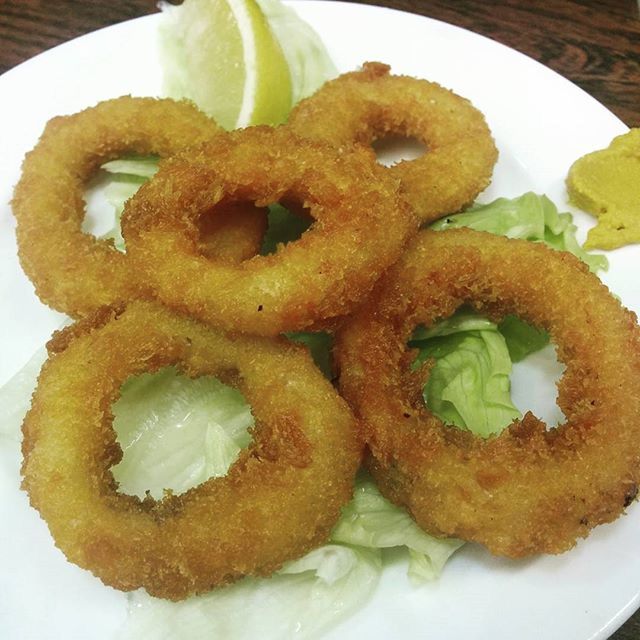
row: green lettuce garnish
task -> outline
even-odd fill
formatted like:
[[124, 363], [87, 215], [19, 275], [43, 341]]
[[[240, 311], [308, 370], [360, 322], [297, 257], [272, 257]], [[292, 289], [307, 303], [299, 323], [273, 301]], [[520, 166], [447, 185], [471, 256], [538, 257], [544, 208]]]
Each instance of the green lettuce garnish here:
[[158, 157], [154, 156], [128, 156], [104, 163], [101, 168], [110, 173], [114, 177], [120, 177], [128, 181], [141, 183], [154, 176], [158, 168]]
[[209, 640], [214, 639], [253, 640], [266, 637], [280, 640], [314, 638], [365, 603], [377, 586], [381, 570], [380, 551], [339, 545], [326, 545], [289, 564], [268, 579], [247, 578], [228, 587], [177, 603], [152, 598], [140, 590], [130, 596], [130, 614], [119, 636], [123, 640], [137, 640], [141, 638], [170, 638], [174, 640]]
[[[143, 593], [134, 595], [124, 638], [140, 636], [162, 627], [172, 630], [171, 637], [204, 638], [193, 622], [205, 615], [208, 637], [254, 638], [264, 623], [265, 610], [274, 629], [282, 629], [281, 637], [288, 637], [298, 628], [297, 637], [305, 637], [322, 629], [361, 605], [376, 587], [382, 567], [381, 548], [406, 546], [409, 551], [409, 574], [414, 581], [432, 579], [438, 575], [447, 559], [462, 543], [457, 541], [435, 539], [420, 530], [407, 513], [384, 499], [370, 480], [364, 476], [358, 480], [353, 500], [346, 506], [328, 544], [285, 566], [268, 580], [246, 579], [230, 587], [176, 604], [156, 600]], [[253, 424], [250, 408], [240, 393], [209, 376], [191, 380], [168, 368], [154, 374], [144, 374], [130, 380], [123, 386], [122, 396], [114, 405], [114, 427], [126, 455], [113, 471], [122, 491], [143, 495], [148, 488], [155, 497], [161, 497], [164, 488], [170, 486], [174, 492], [182, 492], [214, 475], [224, 475], [239, 453], [250, 441], [249, 430]]]
[[264, 255], [275, 253], [278, 247], [299, 238], [312, 224], [312, 220], [303, 218], [292, 213], [286, 208], [278, 203], [274, 203], [268, 207], [268, 227], [263, 242], [260, 253]]
[[509, 237], [544, 243], [557, 250], [568, 251], [586, 263], [591, 271], [606, 270], [608, 266], [606, 256], [588, 253], [580, 246], [576, 238], [577, 227], [573, 223], [572, 215], [568, 212], [560, 213], [554, 203], [546, 195], [538, 195], [532, 192], [528, 192], [514, 199], [500, 198], [488, 204], [475, 204], [464, 212], [446, 217], [434, 223], [431, 228], [438, 230], [465, 227]]
[[408, 345], [419, 350], [414, 365], [416, 369], [425, 361], [432, 358], [436, 360], [423, 391], [424, 398], [428, 407], [444, 422], [463, 428], [470, 428], [475, 434], [485, 437], [497, 433], [521, 415], [511, 401], [509, 377], [513, 368], [505, 340], [495, 323], [473, 314], [462, 313], [440, 323], [429, 330], [419, 326]]
[[[345, 508], [328, 544], [285, 566], [268, 580], [246, 579], [226, 588], [176, 604], [156, 600], [143, 593], [132, 595], [131, 615], [123, 632], [125, 638], [140, 637], [160, 628], [171, 629], [171, 637], [197, 638], [205, 636], [195, 621], [206, 619], [206, 637], [254, 638], [265, 621], [266, 610], [270, 628], [282, 630], [276, 637], [288, 637], [298, 628], [297, 637], [307, 637], [328, 626], [358, 607], [370, 596], [378, 581], [382, 566], [381, 548], [406, 546], [409, 551], [409, 575], [415, 580], [432, 579], [439, 574], [446, 560], [462, 543], [432, 538], [420, 530], [406, 513], [383, 498], [370, 480], [361, 477], [357, 484], [354, 498]], [[209, 376], [191, 380], [168, 368], [154, 374], [144, 374], [130, 380], [123, 386], [122, 396], [114, 405], [114, 427], [126, 455], [113, 471], [122, 491], [143, 495], [147, 489], [158, 498], [168, 485], [176, 492], [182, 492], [214, 475], [223, 475], [250, 440], [249, 430], [253, 424], [250, 408], [240, 393]]]
[[331, 351], [333, 340], [330, 334], [323, 332], [290, 332], [285, 334], [289, 340], [305, 345], [308, 349], [316, 365], [320, 370], [329, 380], [333, 379], [333, 375], [331, 357]]
[[111, 469], [123, 492], [144, 497], [147, 491], [157, 499], [161, 499], [165, 488], [170, 488], [176, 493], [181, 493], [211, 477], [224, 476], [242, 449], [251, 442], [250, 430], [254, 422], [249, 406], [240, 392], [210, 376], [191, 379], [179, 374], [175, 368], [167, 368], [153, 374], [144, 374], [128, 380], [122, 388], [122, 396], [113, 404], [114, 427], [124, 454], [122, 461]]
[[515, 363], [522, 361], [525, 357], [545, 347], [549, 342], [549, 336], [547, 332], [532, 326], [515, 316], [510, 315], [505, 317], [498, 325], [498, 329], [505, 341], [511, 361]]
[[382, 549], [398, 547], [407, 547], [409, 554], [409, 564], [408, 575], [414, 582], [419, 583], [437, 578], [451, 555], [465, 543], [455, 539], [438, 539], [424, 532], [408, 514], [405, 510], [394, 505], [381, 495], [377, 487], [367, 474], [362, 473], [356, 483], [353, 500], [343, 509], [342, 517], [332, 532], [331, 539], [335, 542], [373, 549]]

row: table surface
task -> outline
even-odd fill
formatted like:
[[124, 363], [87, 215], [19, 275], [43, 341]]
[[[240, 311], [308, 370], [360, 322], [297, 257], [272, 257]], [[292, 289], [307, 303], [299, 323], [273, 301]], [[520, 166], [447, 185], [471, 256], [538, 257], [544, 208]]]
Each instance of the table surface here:
[[[606, 106], [630, 127], [640, 127], [640, 18], [638, 0], [479, 0], [378, 0], [374, 3], [442, 20], [485, 35], [520, 51], [545, 64], [577, 84]], [[155, 0], [109, 0], [105, 2], [87, 2], [83, 0], [0, 0], [0, 73], [55, 45], [97, 29], [157, 11]], [[612, 640], [638, 640], [640, 636], [640, 611], [612, 636]]]

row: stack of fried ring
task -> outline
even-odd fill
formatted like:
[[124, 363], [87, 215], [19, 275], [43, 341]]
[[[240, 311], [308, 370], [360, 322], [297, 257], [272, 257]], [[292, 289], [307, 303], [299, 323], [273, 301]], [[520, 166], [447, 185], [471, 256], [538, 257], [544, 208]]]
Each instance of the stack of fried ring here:
[[[421, 232], [402, 257], [405, 241], [425, 222], [463, 208], [486, 186], [496, 159], [495, 145], [481, 113], [460, 97], [429, 82], [390, 75], [387, 66], [369, 62], [362, 70], [336, 79], [295, 109], [287, 126], [225, 133], [190, 105], [163, 100], [121, 98], [50, 123], [36, 148], [27, 156], [14, 199], [21, 262], [43, 300], [75, 317], [91, 314], [54, 337], [24, 428], [24, 486], [68, 558], [125, 591], [142, 586], [155, 595], [176, 600], [247, 575], [264, 575], [325, 540], [350, 492], [362, 450], [349, 409], [301, 350], [281, 340], [254, 336], [325, 326], [363, 304], [338, 332], [336, 351], [341, 390], [359, 416], [370, 450], [369, 465], [386, 496], [407, 507], [425, 530], [480, 541], [496, 553], [512, 556], [563, 551], [596, 524], [614, 519], [636, 495], [640, 464], [635, 449], [640, 399], [640, 340], [635, 319], [572, 257], [545, 248], [469, 231]], [[417, 323], [431, 324], [466, 303], [496, 318], [512, 312], [550, 331], [568, 368], [560, 385], [560, 403], [568, 422], [552, 432], [530, 414], [499, 436], [485, 441], [441, 424], [423, 405], [421, 389], [426, 371], [411, 373], [406, 341]], [[122, 457], [112, 428], [110, 407], [127, 377], [173, 364], [190, 376], [216, 375], [243, 390], [257, 415], [255, 441], [225, 476], [160, 501], [120, 494], [109, 468]], [[123, 224], [127, 255], [82, 233], [83, 185], [101, 163], [128, 151], [172, 156], [162, 162], [158, 174], [127, 203]], [[266, 222], [258, 208], [277, 201], [291, 203], [314, 217], [312, 229], [271, 256], [256, 256]], [[417, 137], [429, 147], [424, 158], [387, 169], [377, 166], [367, 143], [388, 131]], [[221, 329], [254, 335], [228, 337]]]
[[[245, 336], [232, 339], [193, 320], [178, 316], [153, 302], [133, 302], [125, 309], [104, 309], [55, 336], [49, 347], [53, 355], [46, 363], [23, 427], [24, 483], [32, 504], [45, 519], [58, 546], [72, 562], [91, 570], [106, 583], [126, 591], [144, 586], [151, 595], [176, 600], [249, 575], [266, 575], [324, 541], [352, 492], [354, 475], [360, 462], [361, 446], [349, 408], [315, 366], [305, 349], [288, 341]], [[188, 376], [214, 375], [239, 387], [251, 404], [256, 424], [253, 444], [242, 452], [225, 477], [213, 478], [180, 495], [167, 494], [161, 501], [121, 494], [109, 468], [122, 458], [113, 428], [110, 408], [128, 377], [174, 364]]]
[[[51, 122], [34, 150], [27, 156], [13, 202], [17, 220], [20, 258], [43, 300], [81, 320], [54, 337], [23, 430], [23, 486], [69, 560], [89, 569], [107, 584], [126, 590], [143, 587], [153, 595], [177, 600], [248, 575], [266, 575], [325, 540], [350, 494], [363, 447], [348, 407], [314, 367], [307, 353], [285, 341], [253, 337], [229, 338], [216, 329], [142, 299], [156, 295], [139, 239], [160, 229], [178, 251], [161, 253], [157, 267], [171, 260], [229, 275], [228, 288], [244, 283], [251, 320], [236, 319], [233, 304], [226, 320], [192, 306], [190, 274], [177, 276], [167, 287], [185, 295], [169, 298], [174, 307], [230, 329], [275, 334], [286, 328], [299, 328], [346, 312], [369, 291], [382, 270], [397, 258], [407, 237], [417, 228], [417, 218], [398, 194], [398, 184], [360, 150], [345, 154], [324, 144], [300, 139], [288, 130], [254, 129], [226, 135], [188, 103], [124, 97]], [[209, 481], [181, 495], [169, 494], [161, 501], [120, 494], [110, 470], [122, 454], [111, 425], [111, 406], [127, 377], [175, 364], [188, 375], [215, 375], [240, 387], [253, 407], [257, 424], [254, 442], [225, 477]], [[82, 232], [83, 188], [101, 163], [127, 152], [167, 156], [198, 143], [203, 146], [163, 165], [158, 174], [127, 208], [125, 230], [131, 244], [126, 255]], [[281, 199], [307, 209], [317, 218], [314, 228], [294, 246], [273, 256], [247, 261], [248, 278], [239, 278], [236, 263], [257, 253], [265, 221], [243, 223], [247, 203], [266, 204]], [[209, 292], [200, 278], [194, 281], [207, 301], [226, 296], [222, 280]], [[218, 222], [221, 207], [229, 216], [229, 224]], [[162, 251], [162, 242], [150, 248]]]
[[[595, 525], [614, 520], [635, 498], [640, 480], [640, 334], [635, 315], [623, 308], [586, 266], [570, 254], [551, 250], [544, 246], [465, 229], [440, 232], [421, 231], [403, 256], [376, 287], [376, 291], [339, 332], [336, 349], [341, 391], [361, 421], [370, 451], [369, 466], [384, 495], [407, 508], [420, 526], [431, 533], [480, 542], [497, 554], [514, 557], [543, 552], [556, 553], [569, 549]], [[558, 404], [566, 417], [566, 423], [551, 431], [530, 413], [499, 436], [485, 440], [444, 424], [427, 410], [422, 399], [423, 372], [410, 371], [413, 358], [406, 346], [414, 327], [448, 317], [464, 303], [497, 320], [511, 313], [549, 331], [566, 370], [559, 383]]]

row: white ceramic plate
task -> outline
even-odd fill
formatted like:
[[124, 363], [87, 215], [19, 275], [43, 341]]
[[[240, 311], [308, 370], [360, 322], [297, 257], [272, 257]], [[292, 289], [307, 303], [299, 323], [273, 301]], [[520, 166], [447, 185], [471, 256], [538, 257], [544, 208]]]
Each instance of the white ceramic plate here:
[[[562, 208], [567, 208], [563, 180], [572, 161], [584, 153], [607, 145], [611, 138], [627, 128], [600, 104], [563, 78], [525, 56], [478, 35], [429, 19], [375, 7], [335, 2], [296, 2], [296, 10], [317, 29], [341, 70], [349, 70], [370, 59], [391, 63], [393, 71], [432, 79], [471, 99], [486, 114], [501, 153], [492, 186], [483, 196], [483, 201], [533, 190], [547, 194]], [[410, 587], [401, 562], [386, 569], [380, 586], [368, 606], [327, 635], [331, 638], [513, 639], [597, 640], [609, 636], [640, 605], [640, 508], [634, 504], [627, 516], [610, 525], [600, 527], [571, 553], [519, 562], [498, 560], [470, 544], [455, 555], [439, 581], [419, 588]], [[84, 36], [32, 59], [0, 77], [0, 300], [0, 385], [6, 381], [61, 322], [62, 317], [40, 304], [18, 264], [9, 203], [23, 154], [33, 146], [50, 116], [73, 112], [107, 98], [124, 94], [157, 95], [161, 81], [155, 50], [155, 16], [128, 22]], [[111, 639], [126, 614], [125, 596], [105, 587], [88, 573], [70, 565], [54, 547], [46, 527], [17, 487], [17, 456], [7, 455], [0, 463], [0, 636], [7, 638]], [[609, 255], [611, 268], [603, 278], [628, 307], [640, 312], [640, 280], [634, 277], [633, 263], [640, 259], [638, 246], [620, 249]], [[575, 215], [582, 241], [593, 220], [579, 212]], [[529, 404], [551, 404], [552, 399], [543, 393]]]

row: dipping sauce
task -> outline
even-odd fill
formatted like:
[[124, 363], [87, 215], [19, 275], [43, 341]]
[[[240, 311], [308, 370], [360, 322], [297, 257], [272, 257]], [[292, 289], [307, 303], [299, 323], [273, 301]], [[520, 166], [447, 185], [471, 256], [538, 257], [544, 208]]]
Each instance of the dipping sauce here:
[[598, 220], [597, 225], [588, 232], [585, 248], [613, 249], [628, 244], [640, 242], [640, 127], [614, 139], [608, 148], [590, 153], [577, 160], [570, 168], [566, 182], [570, 202], [579, 208], [596, 216]]

